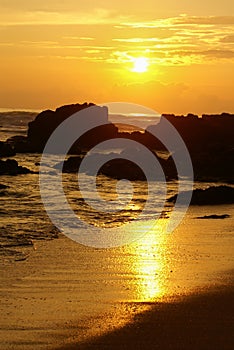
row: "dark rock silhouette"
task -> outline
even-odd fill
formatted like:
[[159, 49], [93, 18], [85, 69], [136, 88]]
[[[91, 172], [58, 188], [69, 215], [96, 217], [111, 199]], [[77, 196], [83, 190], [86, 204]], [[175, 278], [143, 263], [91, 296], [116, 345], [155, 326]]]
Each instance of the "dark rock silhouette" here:
[[199, 217], [196, 218], [199, 219], [221, 219], [230, 218], [230, 215], [228, 214], [216, 215], [218, 214], [213, 214], [211, 215], [207, 215]]
[[19, 153], [42, 153], [47, 141], [53, 132], [62, 122], [75, 113], [83, 110], [89, 107], [94, 107], [97, 118], [101, 118], [102, 124], [106, 124], [91, 130], [79, 138], [72, 147], [69, 153], [77, 154], [81, 153], [84, 149], [91, 148], [97, 143], [109, 138], [115, 137], [118, 132], [118, 128], [113, 124], [108, 121], [108, 111], [106, 107], [95, 106], [93, 103], [85, 103], [83, 104], [77, 104], [62, 106], [54, 111], [48, 110], [41, 112], [33, 121], [28, 123], [28, 133], [27, 137], [18, 136], [8, 139], [6, 143], [13, 145], [16, 152]]
[[200, 119], [197, 115], [189, 114], [186, 116], [177, 116], [173, 114], [162, 114], [162, 118], [158, 124], [154, 126], [149, 126], [147, 129], [149, 132], [156, 129], [162, 129], [163, 125], [163, 120], [164, 118], [170, 122], [175, 128], [178, 132], [184, 141], [187, 147], [191, 153], [198, 152], [211, 151], [213, 152], [224, 148], [226, 149], [233, 148], [234, 124], [234, 114], [223, 113], [220, 115], [208, 115], [204, 114]]
[[[206, 189], [197, 189], [193, 191], [191, 202], [190, 204], [193, 205], [211, 205], [230, 204], [234, 204], [234, 188], [227, 186], [213, 186]], [[175, 202], [177, 198], [177, 195], [175, 195], [166, 200], [169, 202]], [[183, 204], [183, 196], [186, 196], [186, 192], [182, 192], [182, 198], [181, 200]]]
[[72, 156], [63, 162], [65, 163], [59, 163], [54, 166], [54, 168], [61, 170], [65, 173], [77, 173], [79, 169], [80, 164], [83, 158], [84, 157], [78, 156]]
[[[189, 151], [192, 161], [194, 170], [195, 180], [200, 181], [210, 181], [229, 182], [233, 181], [234, 175], [234, 149], [233, 145], [234, 133], [234, 114], [223, 113], [220, 115], [202, 115], [201, 119], [197, 115], [189, 114], [186, 116], [179, 116], [163, 114], [161, 120], [157, 125], [147, 127], [148, 132], [163, 129], [163, 118], [167, 119], [175, 128], [182, 138]], [[180, 149], [175, 149], [174, 152], [180, 152]]]
[[[131, 133], [125, 132], [119, 132], [117, 127], [108, 121], [108, 111], [107, 107], [96, 106], [91, 103], [85, 103], [62, 106], [54, 111], [48, 110], [41, 112], [29, 125], [27, 137], [19, 136], [15, 136], [7, 140], [7, 142], [0, 144], [0, 157], [1, 155], [1, 146], [5, 150], [4, 156], [9, 156], [15, 154], [11, 152], [22, 153], [29, 153], [42, 152], [47, 141], [51, 134], [58, 126], [62, 122], [75, 113], [89, 107], [95, 107], [97, 116], [105, 125], [92, 129], [78, 139], [67, 153], [77, 155], [80, 157], [88, 150], [100, 142], [114, 138], [122, 138], [124, 147], [124, 138], [133, 140], [148, 147], [152, 152], [159, 151], [166, 151], [165, 146], [150, 133], [153, 131], [159, 131], [163, 129], [164, 121], [166, 119], [174, 126], [186, 144], [192, 160], [194, 170], [195, 180], [200, 181], [222, 182], [233, 183], [234, 175], [234, 149], [233, 145], [234, 133], [234, 114], [223, 113], [219, 115], [202, 115], [201, 119], [197, 115], [191, 114], [184, 116], [177, 116], [173, 114], [163, 114], [159, 123], [148, 127], [145, 132], [136, 131]], [[119, 160], [102, 168], [102, 172], [108, 176], [113, 176], [114, 168], [117, 172], [116, 178], [122, 178], [120, 173], [122, 169], [127, 168], [126, 164], [123, 160]], [[168, 179], [177, 177], [173, 160], [171, 156], [165, 161], [159, 159], [162, 166]], [[70, 171], [74, 172], [78, 168], [74, 164], [75, 160], [71, 160], [64, 165], [64, 171]], [[137, 172], [133, 165], [128, 164], [128, 168], [129, 178], [131, 169], [133, 173], [132, 178], [143, 178]], [[174, 149], [173, 152], [180, 152], [180, 149]]]
[[34, 173], [34, 172], [25, 167], [20, 166], [16, 160], [12, 159], [8, 159], [4, 161], [2, 160], [0, 160], [0, 175], [14, 175], [25, 174]]
[[0, 184], [0, 190], [4, 190], [8, 188], [9, 188], [9, 186], [2, 184]]
[[[127, 179], [131, 181], [146, 181], [146, 176], [143, 172], [144, 168], [142, 169], [138, 166], [136, 162], [125, 159], [129, 152], [134, 154], [133, 150], [129, 150], [127, 149], [120, 153], [119, 158], [109, 161], [105, 164], [101, 168], [99, 173], [107, 176], [113, 178], [120, 180], [121, 179]], [[152, 153], [160, 165], [163, 170], [164, 177], [160, 172], [155, 172], [153, 169], [148, 176], [148, 180], [154, 181], [173, 180], [177, 179], [177, 174], [175, 166], [172, 158], [164, 159], [158, 157], [156, 153]], [[139, 151], [135, 150], [136, 160], [138, 157], [138, 152]]]
[[101, 167], [99, 173], [118, 180], [122, 179], [126, 179], [132, 181], [146, 181], [146, 177], [144, 173], [140, 167], [136, 164], [131, 161], [124, 159], [117, 158], [109, 161]]
[[225, 144], [218, 150], [213, 150], [195, 153], [191, 153], [191, 157], [193, 164], [195, 179], [199, 181], [207, 181], [214, 182], [212, 181], [226, 182], [231, 183], [234, 178], [234, 161], [233, 163], [234, 155], [234, 148], [227, 149]]
[[[146, 181], [146, 177], [143, 171], [132, 161], [125, 159], [128, 155], [128, 154], [135, 155], [136, 159], [138, 158], [138, 150], [130, 149], [126, 149], [119, 154], [113, 152], [106, 154], [96, 154], [88, 155], [87, 158], [89, 161], [90, 166], [85, 172], [89, 175], [95, 175], [95, 163], [100, 160], [103, 165], [99, 170], [98, 174], [101, 174], [112, 178], [119, 179], [127, 179], [131, 181]], [[172, 180], [177, 179], [177, 174], [175, 166], [172, 158], [164, 159], [158, 157], [156, 153], [152, 153], [161, 166], [163, 170], [164, 175], [167, 180]], [[82, 156], [76, 156], [78, 157], [70, 156], [64, 163], [62, 168], [62, 163], [58, 163], [54, 168], [61, 169], [66, 173], [74, 173], [78, 172], [81, 162], [83, 158]], [[149, 179], [149, 180], [153, 180], [160, 181], [164, 179], [159, 172], [156, 175], [153, 170]]]
[[37, 151], [35, 147], [32, 142], [31, 143], [27, 136], [13, 136], [6, 141], [6, 143], [12, 147], [16, 153], [37, 153]]
[[16, 154], [14, 150], [11, 146], [12, 145], [5, 143], [7, 142], [0, 141], [0, 157], [10, 157], [15, 155]]

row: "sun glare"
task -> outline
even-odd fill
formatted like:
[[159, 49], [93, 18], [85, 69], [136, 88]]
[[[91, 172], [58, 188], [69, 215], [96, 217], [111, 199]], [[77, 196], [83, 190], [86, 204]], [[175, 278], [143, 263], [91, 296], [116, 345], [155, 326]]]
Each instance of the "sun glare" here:
[[133, 68], [132, 70], [133, 72], [142, 73], [146, 72], [148, 69], [148, 67], [149, 63], [147, 58], [143, 57], [137, 57], [139, 58], [134, 58], [133, 61]]

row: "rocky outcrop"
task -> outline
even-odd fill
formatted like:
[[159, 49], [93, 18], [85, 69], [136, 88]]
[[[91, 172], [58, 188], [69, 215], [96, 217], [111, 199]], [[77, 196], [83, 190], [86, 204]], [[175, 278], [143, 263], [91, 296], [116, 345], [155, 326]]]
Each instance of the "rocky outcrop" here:
[[[131, 181], [146, 181], [146, 177], [142, 169], [133, 161], [128, 160], [128, 154], [135, 155], [136, 161], [138, 157], [138, 150], [126, 149], [120, 153], [96, 154], [88, 155], [87, 158], [89, 161], [89, 168], [84, 170], [86, 174], [91, 175], [95, 175], [96, 171], [95, 163], [99, 162], [104, 165], [99, 169], [98, 174], [101, 174], [111, 178], [119, 179], [127, 179]], [[177, 174], [175, 166], [172, 158], [170, 157], [167, 159], [163, 159], [157, 156], [154, 152], [153, 155], [156, 158], [154, 162], [158, 161], [162, 169], [165, 176], [166, 180], [172, 180], [177, 179]], [[63, 164], [59, 163], [54, 167], [61, 170], [65, 173], [75, 173], [79, 171], [80, 164], [83, 158], [81, 155], [77, 157], [69, 157]], [[159, 171], [156, 175], [152, 169], [149, 180], [153, 180], [160, 181], [164, 179]]]
[[7, 142], [0, 141], [0, 157], [10, 157], [15, 155], [16, 154], [13, 148], [10, 144], [6, 143]]
[[204, 152], [192, 153], [191, 157], [193, 165], [195, 180], [199, 181], [214, 182], [225, 182], [231, 184], [234, 179], [234, 148], [226, 149], [225, 150], [225, 146], [215, 151], [208, 151], [204, 150]]
[[5, 142], [8, 144], [13, 148], [16, 153], [37, 153], [37, 150], [35, 146], [27, 137], [23, 136], [14, 136], [10, 138]]
[[[233, 183], [234, 179], [234, 150], [233, 146], [234, 132], [234, 115], [226, 113], [219, 115], [203, 115], [201, 118], [196, 115], [190, 114], [186, 116], [178, 116], [171, 114], [163, 114], [160, 122], [156, 125], [149, 126], [145, 132], [136, 131], [131, 133], [125, 132], [118, 132], [118, 128], [113, 124], [108, 121], [108, 111], [107, 107], [96, 106], [91, 103], [85, 103], [62, 106], [54, 111], [50, 110], [43, 111], [29, 124], [27, 137], [21, 136], [15, 136], [9, 139], [4, 143], [0, 143], [0, 156], [8, 157], [17, 153], [29, 153], [42, 152], [49, 137], [59, 124], [75, 113], [93, 106], [96, 110], [96, 117], [101, 119], [103, 125], [93, 129], [82, 135], [73, 145], [68, 153], [80, 156], [97, 144], [108, 139], [123, 138], [123, 149], [125, 146], [125, 138], [135, 141], [147, 147], [152, 152], [166, 150], [165, 146], [151, 134], [155, 132], [160, 132], [164, 129], [165, 119], [169, 121], [176, 129], [184, 141], [190, 154], [194, 170], [194, 174], [195, 180], [200, 181], [220, 182]], [[143, 179], [142, 172], [139, 172], [133, 164], [127, 163], [123, 160], [119, 159], [111, 162], [101, 168], [101, 173], [116, 178], [123, 178], [124, 174], [133, 179]], [[158, 159], [165, 172], [166, 178], [176, 178], [174, 162], [171, 156], [166, 160]], [[64, 171], [69, 172], [74, 172], [78, 170], [77, 165], [74, 159], [64, 163]], [[180, 149], [175, 148], [172, 152], [180, 152]], [[77, 159], [78, 163], [82, 160]], [[183, 176], [187, 174], [179, 174]]]
[[95, 117], [101, 119], [103, 125], [93, 129], [83, 135], [79, 139], [70, 149], [69, 153], [80, 154], [84, 149], [88, 149], [92, 147], [97, 143], [109, 138], [115, 137], [118, 132], [118, 128], [108, 121], [108, 111], [106, 107], [95, 106], [93, 103], [85, 103], [83, 104], [76, 104], [63, 106], [58, 108], [54, 111], [48, 110], [41, 112], [33, 121], [28, 123], [28, 133], [27, 137], [18, 136], [10, 139], [7, 142], [12, 145], [17, 153], [42, 153], [47, 141], [55, 129], [64, 121], [72, 115], [87, 108], [92, 107], [96, 109], [95, 113], [96, 113]]
[[[189, 114], [186, 116], [178, 116], [171, 114], [163, 114], [159, 123], [148, 127], [146, 132], [162, 132], [164, 128], [164, 119], [168, 120], [176, 129], [182, 138], [190, 154], [193, 166], [195, 180], [199, 181], [222, 182], [232, 183], [234, 176], [234, 150], [233, 146], [234, 132], [234, 114], [223, 113], [220, 115], [202, 115], [201, 119], [197, 115]], [[176, 152], [180, 152], [180, 148], [173, 150]], [[154, 144], [157, 148], [161, 146]]]
[[[99, 173], [118, 180], [123, 179], [127, 179], [131, 181], [146, 181], [146, 176], [143, 170], [137, 164], [138, 153], [136, 149], [135, 154], [136, 158], [136, 162], [132, 161], [128, 160], [127, 154], [129, 150], [125, 150], [119, 154], [119, 158], [111, 160], [107, 162], [103, 165], [99, 171]], [[175, 166], [172, 158], [164, 159], [157, 156], [155, 152], [153, 154], [155, 158], [155, 163], [158, 162], [162, 168], [164, 176], [162, 174], [159, 170], [155, 172], [155, 170], [149, 171], [148, 178], [149, 181], [156, 181], [173, 180], [177, 179], [177, 174]], [[147, 168], [150, 166], [148, 164]]]
[[203, 151], [210, 152], [210, 151], [215, 152], [221, 149], [229, 149], [233, 147], [234, 127], [234, 115], [227, 113], [223, 113], [219, 115], [208, 115], [204, 114], [200, 119], [197, 115], [189, 114], [186, 116], [181, 115], [179, 116], [172, 114], [162, 114], [162, 117], [160, 121], [157, 125], [152, 125], [147, 128], [147, 131], [152, 132], [163, 130], [164, 124], [164, 119], [168, 120], [175, 128], [178, 132], [184, 141], [190, 153], [205, 152]]
[[12, 159], [8, 159], [4, 161], [2, 160], [0, 160], [0, 175], [14, 175], [34, 173], [34, 172], [25, 167], [18, 165], [18, 163], [16, 160]]
[[[193, 205], [211, 205], [230, 204], [234, 204], [234, 189], [233, 187], [225, 186], [213, 186], [206, 189], [197, 189], [193, 191], [191, 202], [190, 204]], [[168, 202], [175, 202], [177, 198], [177, 194], [168, 199]], [[181, 195], [181, 201], [183, 204], [183, 196], [185, 199], [187, 192], [182, 192]]]

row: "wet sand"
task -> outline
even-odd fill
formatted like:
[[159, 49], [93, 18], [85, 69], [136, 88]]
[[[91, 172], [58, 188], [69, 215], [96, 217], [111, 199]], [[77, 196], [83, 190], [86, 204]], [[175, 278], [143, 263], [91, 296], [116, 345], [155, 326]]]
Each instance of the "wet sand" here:
[[[125, 247], [101, 250], [82, 246], [63, 236], [56, 240], [35, 242], [35, 249], [26, 261], [9, 262], [3, 260], [0, 269], [0, 350], [111, 349], [220, 349], [231, 349], [234, 342], [232, 334], [234, 290], [233, 275], [233, 220], [227, 219], [218, 221], [193, 219], [199, 214], [193, 209], [186, 220], [173, 235], [148, 235], [144, 240]], [[233, 209], [223, 208], [216, 211], [212, 208], [204, 210], [204, 214], [217, 213], [229, 213], [233, 216]]]

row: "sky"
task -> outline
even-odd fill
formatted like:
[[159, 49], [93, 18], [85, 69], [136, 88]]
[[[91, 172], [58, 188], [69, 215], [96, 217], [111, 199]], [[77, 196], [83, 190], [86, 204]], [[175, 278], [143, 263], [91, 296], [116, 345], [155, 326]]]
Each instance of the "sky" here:
[[[137, 103], [153, 109], [159, 113], [195, 114], [210, 113], [234, 112], [234, 0], [212, 0], [191, 2], [187, 0], [176, 1], [172, 0], [147, 0], [143, 1], [131, 0], [88, 0], [84, 1], [76, 0], [0, 0], [0, 65], [1, 69], [0, 88], [0, 108], [37, 109], [55, 108], [64, 104], [90, 102], [101, 104], [107, 102], [120, 102]], [[137, 72], [134, 68], [134, 63], [138, 57], [147, 61], [147, 69], [143, 72]]]

